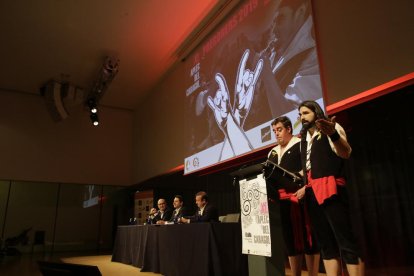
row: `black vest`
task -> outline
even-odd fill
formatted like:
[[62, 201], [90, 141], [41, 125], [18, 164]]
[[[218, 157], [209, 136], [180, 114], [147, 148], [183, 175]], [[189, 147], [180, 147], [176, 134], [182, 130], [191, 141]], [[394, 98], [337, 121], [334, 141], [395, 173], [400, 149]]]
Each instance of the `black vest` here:
[[[300, 141], [288, 149], [284, 153], [280, 161], [280, 166], [289, 171], [295, 173], [300, 171], [301, 169]], [[298, 183], [294, 182], [291, 176], [285, 174], [277, 168], [275, 168], [272, 179], [272, 182], [275, 183], [277, 189], [281, 188], [287, 190], [285, 191], [290, 193], [295, 192], [300, 188]], [[279, 156], [277, 156], [274, 161], [277, 164]]]
[[315, 137], [312, 143], [310, 158], [311, 166], [311, 174], [312, 178], [319, 178], [328, 176], [332, 176], [339, 177], [343, 176], [343, 159], [337, 156], [332, 150], [327, 136], [321, 133], [320, 136]]

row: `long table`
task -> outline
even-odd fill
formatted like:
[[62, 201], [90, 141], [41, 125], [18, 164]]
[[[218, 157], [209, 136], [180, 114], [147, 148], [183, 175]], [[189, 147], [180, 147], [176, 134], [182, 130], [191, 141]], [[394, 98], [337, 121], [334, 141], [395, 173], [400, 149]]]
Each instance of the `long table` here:
[[155, 225], [142, 225], [118, 226], [112, 257], [112, 261], [132, 265], [141, 268], [141, 272], [148, 271], [162, 274], [168, 276], [188, 276], [195, 275], [199, 276], [222, 275], [230, 276], [235, 275], [239, 276], [248, 275], [248, 266], [247, 256], [241, 253], [241, 230], [240, 223], [197, 223], [195, 224]]

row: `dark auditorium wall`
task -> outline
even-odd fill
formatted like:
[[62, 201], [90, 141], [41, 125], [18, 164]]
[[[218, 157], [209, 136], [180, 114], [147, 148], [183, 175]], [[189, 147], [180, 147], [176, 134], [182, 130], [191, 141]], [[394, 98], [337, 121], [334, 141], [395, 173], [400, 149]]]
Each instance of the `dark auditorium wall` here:
[[0, 91], [0, 151], [2, 155], [0, 169], [0, 180], [13, 180], [89, 184], [116, 185], [132, 185], [132, 122], [133, 118], [132, 111], [105, 107], [101, 107], [100, 116], [101, 126], [93, 127], [90, 121], [88, 112], [83, 105], [74, 106], [68, 109], [70, 116], [61, 122], [54, 122], [47, 110], [45, 101], [40, 95]]
[[410, 73], [414, 72], [414, 60], [411, 56], [414, 45], [414, 25], [412, 19], [412, 12], [414, 8], [414, 1], [406, 0], [386, 1], [388, 0], [336, 1], [312, 0], [318, 50], [321, 64], [321, 74], [325, 88], [325, 101], [329, 105], [397, 78]]
[[116, 225], [125, 223], [128, 212], [132, 205], [131, 201], [127, 200], [129, 196], [124, 194], [119, 186], [101, 185], [94, 185], [94, 195], [99, 196], [97, 204], [85, 208], [84, 201], [88, 199], [89, 185], [62, 183], [30, 182], [25, 181], [0, 181], [0, 235], [3, 241], [17, 236], [27, 229], [27, 241], [21, 241], [15, 245], [20, 252], [30, 253], [36, 232], [40, 231], [44, 233], [45, 247], [37, 246], [33, 248], [35, 252], [40, 251], [52, 252], [80, 250], [106, 250], [111, 249]]
[[[100, 111], [101, 124], [98, 129], [92, 126], [89, 117], [89, 113], [82, 105], [71, 107], [68, 118], [58, 123], [54, 122], [47, 110], [44, 99], [40, 95], [0, 91], [0, 150], [1, 154], [0, 171], [0, 238], [5, 239], [18, 235], [25, 229], [29, 229], [29, 244], [20, 249], [24, 251], [31, 251], [30, 245], [33, 241], [35, 231], [45, 231], [47, 250], [51, 250], [53, 245], [55, 251], [62, 250], [82, 250], [102, 248], [111, 249], [114, 225], [124, 222], [129, 208], [124, 196], [117, 195], [116, 191], [121, 187], [132, 184], [132, 111], [103, 107]], [[86, 184], [93, 184], [106, 201], [89, 208], [83, 208]]]
[[[351, 206], [351, 216], [354, 229], [358, 236], [365, 259], [367, 268], [403, 267], [407, 266], [413, 269], [414, 247], [414, 184], [413, 179], [414, 157], [414, 125], [411, 121], [414, 98], [414, 86], [409, 86], [376, 99], [354, 107], [336, 114], [338, 119], [345, 128], [348, 134], [348, 138], [353, 150], [351, 157], [347, 163], [346, 172], [348, 179], [348, 189]], [[391, 273], [387, 275], [397, 275]]]

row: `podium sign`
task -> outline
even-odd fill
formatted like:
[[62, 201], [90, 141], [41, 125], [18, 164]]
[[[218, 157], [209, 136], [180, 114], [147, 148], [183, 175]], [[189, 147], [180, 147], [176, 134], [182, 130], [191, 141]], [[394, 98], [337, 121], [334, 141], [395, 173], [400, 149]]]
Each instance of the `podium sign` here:
[[262, 174], [255, 176], [257, 177], [239, 180], [240, 188], [241, 217], [242, 237], [242, 253], [256, 255], [271, 257], [271, 240], [269, 220], [268, 198], [267, 197], [266, 182]]

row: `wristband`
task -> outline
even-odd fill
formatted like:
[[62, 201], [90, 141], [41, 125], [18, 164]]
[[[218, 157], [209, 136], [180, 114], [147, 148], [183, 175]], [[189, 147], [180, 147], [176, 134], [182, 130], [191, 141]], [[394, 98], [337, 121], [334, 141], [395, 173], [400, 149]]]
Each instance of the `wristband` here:
[[335, 132], [333, 134], [329, 135], [330, 138], [332, 142], [335, 142], [340, 139], [340, 137], [339, 133], [335, 130]]

